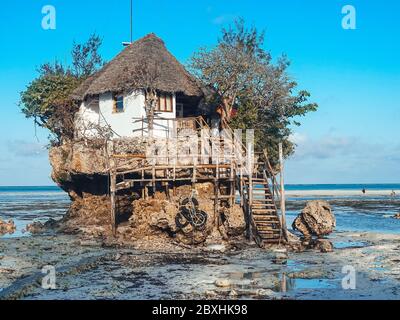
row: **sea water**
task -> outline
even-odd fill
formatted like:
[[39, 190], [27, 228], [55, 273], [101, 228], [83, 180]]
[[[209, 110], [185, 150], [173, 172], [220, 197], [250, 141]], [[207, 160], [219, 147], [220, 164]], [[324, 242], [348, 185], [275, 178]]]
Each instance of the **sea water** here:
[[34, 221], [45, 222], [51, 218], [54, 219], [61, 219], [66, 212], [70, 202], [68, 195], [58, 187], [48, 186], [50, 187], [41, 187], [0, 187], [0, 220], [7, 221], [11, 219], [15, 222], [17, 229], [13, 235], [4, 235], [3, 238], [29, 236], [29, 233], [23, 232], [27, 225]]
[[[327, 200], [331, 205], [337, 220], [337, 231], [354, 231], [388, 233], [400, 233], [400, 220], [394, 219], [393, 215], [400, 212], [400, 194], [393, 198], [390, 194], [392, 190], [400, 190], [400, 184], [371, 184], [367, 185], [357, 184], [345, 185], [325, 184], [323, 185], [287, 185], [288, 194], [287, 201], [287, 219], [289, 230], [294, 219], [301, 211], [307, 201], [320, 199]], [[47, 187], [0, 187], [0, 219], [5, 220], [13, 219], [17, 226], [17, 232], [12, 235], [6, 235], [2, 237], [14, 237], [29, 236], [29, 233], [22, 232], [26, 225], [35, 221], [45, 222], [49, 219], [60, 219], [66, 212], [70, 204], [70, 200], [67, 194], [56, 186]], [[318, 195], [320, 191], [326, 191], [327, 196]], [[366, 189], [367, 193], [363, 195], [360, 190]], [[346, 191], [352, 191], [351, 195], [346, 195]], [[297, 196], [291, 196], [289, 192], [294, 192]], [[301, 196], [303, 192], [307, 192], [305, 196]]]

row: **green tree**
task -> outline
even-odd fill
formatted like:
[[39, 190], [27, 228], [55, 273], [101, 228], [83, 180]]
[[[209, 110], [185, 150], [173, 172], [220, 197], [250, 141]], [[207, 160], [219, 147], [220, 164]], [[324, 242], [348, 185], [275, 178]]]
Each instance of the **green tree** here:
[[297, 83], [290, 78], [287, 72], [290, 63], [284, 55], [274, 64], [270, 53], [264, 49], [264, 33], [258, 31], [255, 27], [247, 28], [243, 19], [238, 19], [231, 27], [222, 29], [222, 35], [215, 47], [211, 48], [202, 48], [194, 54], [189, 67], [197, 76], [205, 86], [211, 86], [216, 94], [211, 99], [219, 105], [223, 121], [238, 129], [255, 129], [256, 150], [260, 152], [266, 150], [273, 165], [277, 164], [278, 156], [278, 143], [283, 142], [285, 156], [291, 155], [296, 147], [289, 139], [292, 132], [292, 127], [300, 125], [298, 118], [305, 115], [309, 112], [317, 110], [317, 104], [308, 102], [310, 95], [307, 91], [297, 89]]
[[32, 81], [20, 95], [20, 106], [23, 113], [26, 117], [34, 120], [34, 124], [48, 129], [57, 143], [61, 143], [65, 139], [72, 139], [74, 132], [74, 117], [79, 107], [70, 97], [73, 91], [89, 76], [98, 70], [104, 63], [98, 52], [102, 42], [102, 40], [94, 33], [85, 44], [78, 44], [74, 42], [72, 52], [72, 64], [66, 67], [56, 60], [54, 63], [45, 63], [38, 68], [38, 77]]

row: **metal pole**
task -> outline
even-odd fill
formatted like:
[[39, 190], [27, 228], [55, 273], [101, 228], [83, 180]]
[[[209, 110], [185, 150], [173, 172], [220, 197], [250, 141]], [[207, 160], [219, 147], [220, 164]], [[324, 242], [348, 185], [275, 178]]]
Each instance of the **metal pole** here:
[[133, 0], [131, 0], [130, 3], [130, 43], [133, 43]]

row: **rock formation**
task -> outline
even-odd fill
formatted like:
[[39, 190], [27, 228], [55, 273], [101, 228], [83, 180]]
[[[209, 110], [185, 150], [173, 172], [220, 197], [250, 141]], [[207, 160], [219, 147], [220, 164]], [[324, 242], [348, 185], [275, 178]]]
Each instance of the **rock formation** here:
[[306, 204], [306, 206], [298, 217], [294, 220], [292, 228], [299, 231], [303, 234], [304, 238], [310, 238], [313, 236], [321, 237], [329, 234], [333, 232], [336, 226], [336, 220], [334, 215], [328, 202], [327, 201], [316, 201], [311, 201]]
[[[86, 144], [83, 142], [66, 143], [50, 150], [50, 161], [53, 168], [52, 178], [63, 190], [67, 192], [72, 202], [68, 213], [58, 226], [59, 230], [71, 233], [78, 233], [82, 232], [92, 237], [108, 237], [111, 233], [108, 164], [108, 156], [104, 142]], [[207, 227], [200, 232], [193, 232], [189, 226], [181, 230], [176, 225], [176, 216], [179, 210], [180, 199], [191, 196], [192, 184], [181, 184], [176, 186], [175, 190], [176, 194], [168, 198], [165, 192], [158, 190], [153, 198], [141, 199], [142, 191], [134, 188], [118, 192], [116, 202], [117, 206], [118, 238], [125, 242], [134, 241], [139, 239], [166, 238], [176, 241], [190, 244], [203, 242], [215, 232], [214, 202], [212, 198], [214, 194], [214, 185], [210, 183], [197, 183], [195, 187], [198, 194], [199, 208], [208, 214]], [[220, 217], [220, 234], [229, 237], [243, 236], [245, 229], [243, 211], [238, 204], [231, 208], [221, 208]], [[118, 140], [113, 144], [117, 154], [125, 154], [130, 153], [137, 154], [143, 153], [145, 143], [137, 139]], [[130, 168], [142, 165], [134, 160], [128, 160], [126, 164]], [[43, 229], [38, 224], [30, 228], [34, 231]]]
[[8, 234], [12, 234], [16, 231], [16, 227], [14, 221], [10, 220], [7, 222], [0, 220], [0, 236], [3, 235]]
[[[336, 220], [334, 215], [328, 202], [324, 201], [310, 201], [294, 221], [292, 225], [293, 229], [300, 231], [303, 235], [302, 245], [304, 248], [315, 249], [325, 253], [333, 251], [333, 246], [331, 242], [323, 237], [333, 232], [336, 226]], [[317, 239], [313, 238], [311, 237], [316, 237]]]

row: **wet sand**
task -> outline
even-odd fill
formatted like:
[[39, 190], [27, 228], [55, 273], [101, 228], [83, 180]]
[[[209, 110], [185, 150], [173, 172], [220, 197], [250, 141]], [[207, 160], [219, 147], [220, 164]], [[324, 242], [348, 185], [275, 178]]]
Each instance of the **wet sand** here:
[[[290, 253], [286, 255], [280, 251], [262, 250], [254, 246], [239, 244], [227, 247], [225, 252], [211, 251], [206, 248], [190, 250], [182, 247], [171, 245], [167, 253], [148, 249], [109, 247], [104, 247], [104, 243], [93, 241], [81, 241], [72, 236], [36, 236], [29, 238], [0, 240], [0, 299], [194, 299], [400, 299], [400, 235], [338, 232], [331, 238], [336, 248], [333, 253], [322, 253], [312, 250], [299, 253]], [[52, 265], [56, 267], [56, 290], [41, 289], [42, 276], [41, 270], [44, 265]], [[356, 290], [346, 290], [342, 289], [342, 279], [347, 275], [342, 273], [343, 266], [352, 266], [356, 271]]]

